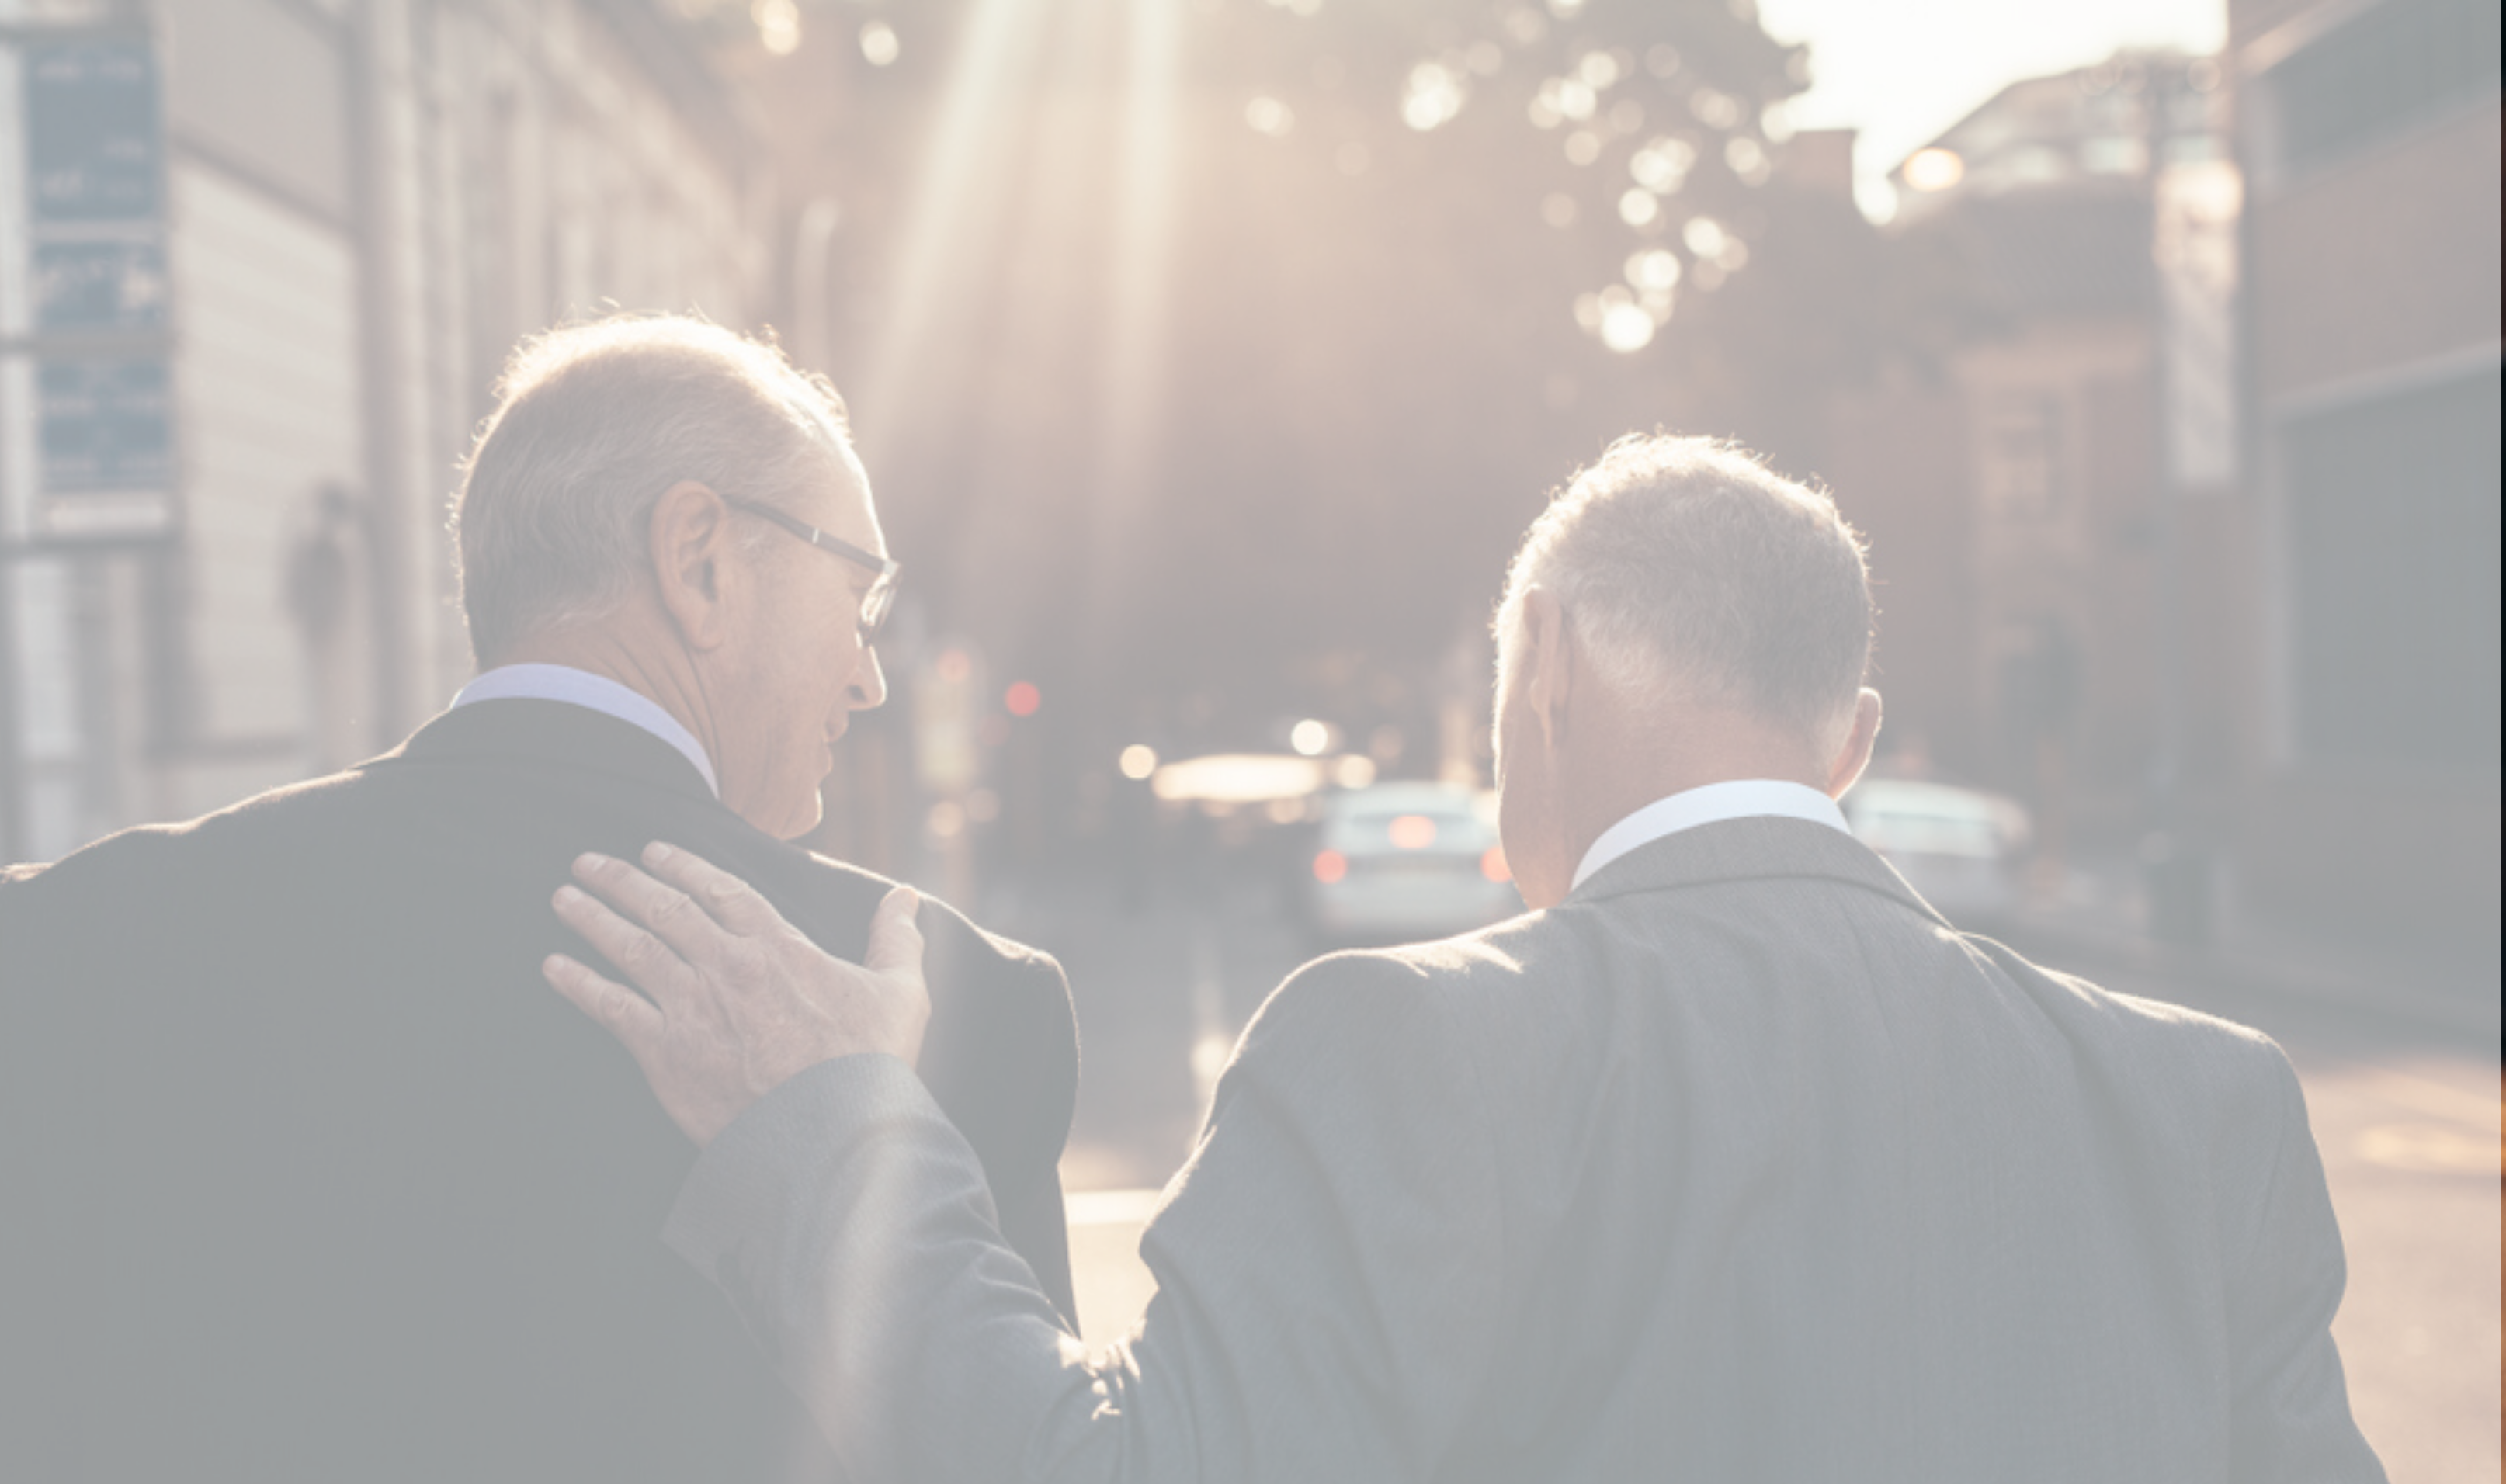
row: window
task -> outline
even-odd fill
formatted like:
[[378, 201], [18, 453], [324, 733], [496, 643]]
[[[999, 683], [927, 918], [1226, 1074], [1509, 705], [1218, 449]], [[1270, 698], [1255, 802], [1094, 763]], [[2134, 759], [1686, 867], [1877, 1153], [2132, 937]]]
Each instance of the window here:
[[2378, 764], [2412, 763], [2496, 769], [2500, 759], [2499, 372], [2490, 371], [2294, 421], [2281, 431], [2283, 463], [2288, 473], [2296, 724], [2299, 747], [2308, 759]]
[[2054, 396], [2042, 393], [2021, 393], [1995, 397], [1988, 403], [1983, 425], [1982, 490], [1987, 511], [1993, 515], [2023, 518], [2048, 518], [2060, 509], [2060, 404]]
[[2499, 89], [2500, 0], [2386, 0], [2293, 53], [2269, 74], [2269, 86], [2278, 118], [2282, 162], [2291, 169], [2303, 170]]

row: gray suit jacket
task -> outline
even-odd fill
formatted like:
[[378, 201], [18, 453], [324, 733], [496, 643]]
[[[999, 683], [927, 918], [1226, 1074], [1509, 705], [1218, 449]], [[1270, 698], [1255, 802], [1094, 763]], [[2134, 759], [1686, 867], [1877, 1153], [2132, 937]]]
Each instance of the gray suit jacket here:
[[673, 1215], [670, 1242], [717, 1282], [866, 1479], [2057, 1481], [2366, 1481], [2382, 1472], [2352, 1424], [2329, 1325], [2345, 1284], [2342, 1248], [2294, 1074], [2267, 1038], [2192, 1012], [2108, 994], [1950, 929], [1880, 860], [1842, 832], [1793, 820], [1740, 820], [1677, 833], [1614, 862], [1558, 906], [1444, 944], [1327, 957], [1290, 977], [1248, 1029], [1195, 1154], [1142, 1243], [1160, 1288], [1138, 1333], [1092, 1360], [990, 1233], [980, 1171], [902, 1063], [862, 1056], [817, 1067], [753, 1109], [707, 1150]]

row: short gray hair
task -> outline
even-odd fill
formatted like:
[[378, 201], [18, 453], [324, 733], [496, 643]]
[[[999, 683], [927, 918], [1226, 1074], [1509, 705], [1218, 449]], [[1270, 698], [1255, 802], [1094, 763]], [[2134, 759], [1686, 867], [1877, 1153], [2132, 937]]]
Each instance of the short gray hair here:
[[1734, 704], [1832, 746], [1868, 669], [1874, 613], [1862, 542], [1825, 492], [1777, 476], [1745, 449], [1712, 438], [1629, 435], [1573, 477], [1530, 527], [1510, 567], [1498, 624], [1511, 625], [1525, 589], [1536, 583], [1557, 595], [1579, 644], [1605, 680], [1648, 705], [1666, 706], [1685, 700]]
[[483, 667], [552, 622], [601, 617], [622, 602], [649, 561], [646, 527], [662, 492], [683, 480], [788, 510], [831, 477], [849, 438], [842, 402], [825, 378], [802, 372], [775, 347], [693, 317], [618, 316], [559, 327], [518, 346], [496, 387], [498, 402], [467, 461], [453, 514], [464, 610], [475, 654]]

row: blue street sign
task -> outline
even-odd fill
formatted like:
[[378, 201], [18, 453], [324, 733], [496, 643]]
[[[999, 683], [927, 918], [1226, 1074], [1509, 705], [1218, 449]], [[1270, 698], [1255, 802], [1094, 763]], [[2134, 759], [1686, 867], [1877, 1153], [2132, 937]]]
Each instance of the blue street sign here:
[[161, 138], [156, 71], [151, 48], [142, 41], [88, 41], [29, 46], [25, 53], [25, 97], [30, 208], [36, 223], [144, 221], [161, 216]]
[[138, 332], [163, 329], [166, 319], [167, 281], [163, 247], [156, 241], [79, 240], [37, 242], [33, 254], [32, 299], [35, 328], [41, 332]]
[[156, 541], [177, 535], [175, 419], [166, 334], [170, 328], [161, 107], [157, 62], [150, 43], [134, 36], [88, 33], [18, 40], [22, 117], [0, 123], [0, 141], [13, 131], [23, 154], [22, 257], [27, 324], [36, 393], [31, 419], [0, 433], [33, 444], [32, 489], [18, 491], [23, 531], [32, 539], [60, 542]]
[[121, 362], [45, 361], [38, 372], [38, 401], [40, 486], [47, 495], [166, 490], [171, 486], [172, 409], [167, 367], [157, 359]]

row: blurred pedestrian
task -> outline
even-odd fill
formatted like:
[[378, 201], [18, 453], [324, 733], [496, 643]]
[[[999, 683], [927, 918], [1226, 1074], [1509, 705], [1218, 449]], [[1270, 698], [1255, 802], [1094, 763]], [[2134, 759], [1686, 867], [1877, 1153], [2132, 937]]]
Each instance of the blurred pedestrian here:
[[976, 1158], [913, 1075], [916, 940], [905, 898], [882, 909], [865, 972], [786, 935], [763, 901], [684, 851], [587, 865], [561, 914], [644, 985], [651, 1003], [577, 965], [552, 965], [553, 983], [630, 1045], [667, 1108], [719, 1110], [783, 1078], [713, 1138], [667, 1223], [668, 1241], [720, 1285], [861, 1478], [1349, 1480], [2369, 1481], [2382, 1474], [2352, 1423], [2329, 1325], [2344, 1288], [2342, 1248], [2294, 1074], [2266, 1038], [2192, 1012], [2108, 994], [1956, 932], [1847, 830], [1836, 801], [1868, 762], [1881, 709], [1864, 680], [1872, 616], [1861, 547], [1829, 499], [1709, 441], [1639, 437], [1613, 446], [1536, 520], [1513, 564], [1498, 620], [1497, 766], [1504, 849], [1531, 912], [1456, 940], [1317, 960], [1279, 987], [1241, 1042], [1196, 1150], [1142, 1240], [1159, 1290], [1132, 1335], [1092, 1356], [998, 1243]]
[[[691, 1158], [617, 1049], [539, 984], [543, 956], [582, 945], [548, 919], [546, 902], [578, 853], [677, 837], [736, 868], [819, 948], [859, 956], [884, 879], [785, 843], [818, 823], [820, 786], [850, 715], [885, 695], [874, 641], [896, 579], [836, 395], [768, 346], [690, 319], [616, 319], [554, 332], [519, 351], [469, 467], [457, 512], [465, 609], [482, 672], [449, 708], [384, 758], [181, 826], [127, 830], [51, 866], [0, 876], [0, 1477], [15, 1480], [780, 1480], [830, 1468], [812, 1427], [709, 1291], [652, 1239]], [[926, 1083], [987, 1171], [985, 1199], [1024, 1285], [1063, 1315], [1072, 1308], [1057, 1166], [1075, 1092], [1074, 1021], [1058, 967], [935, 905]]]

